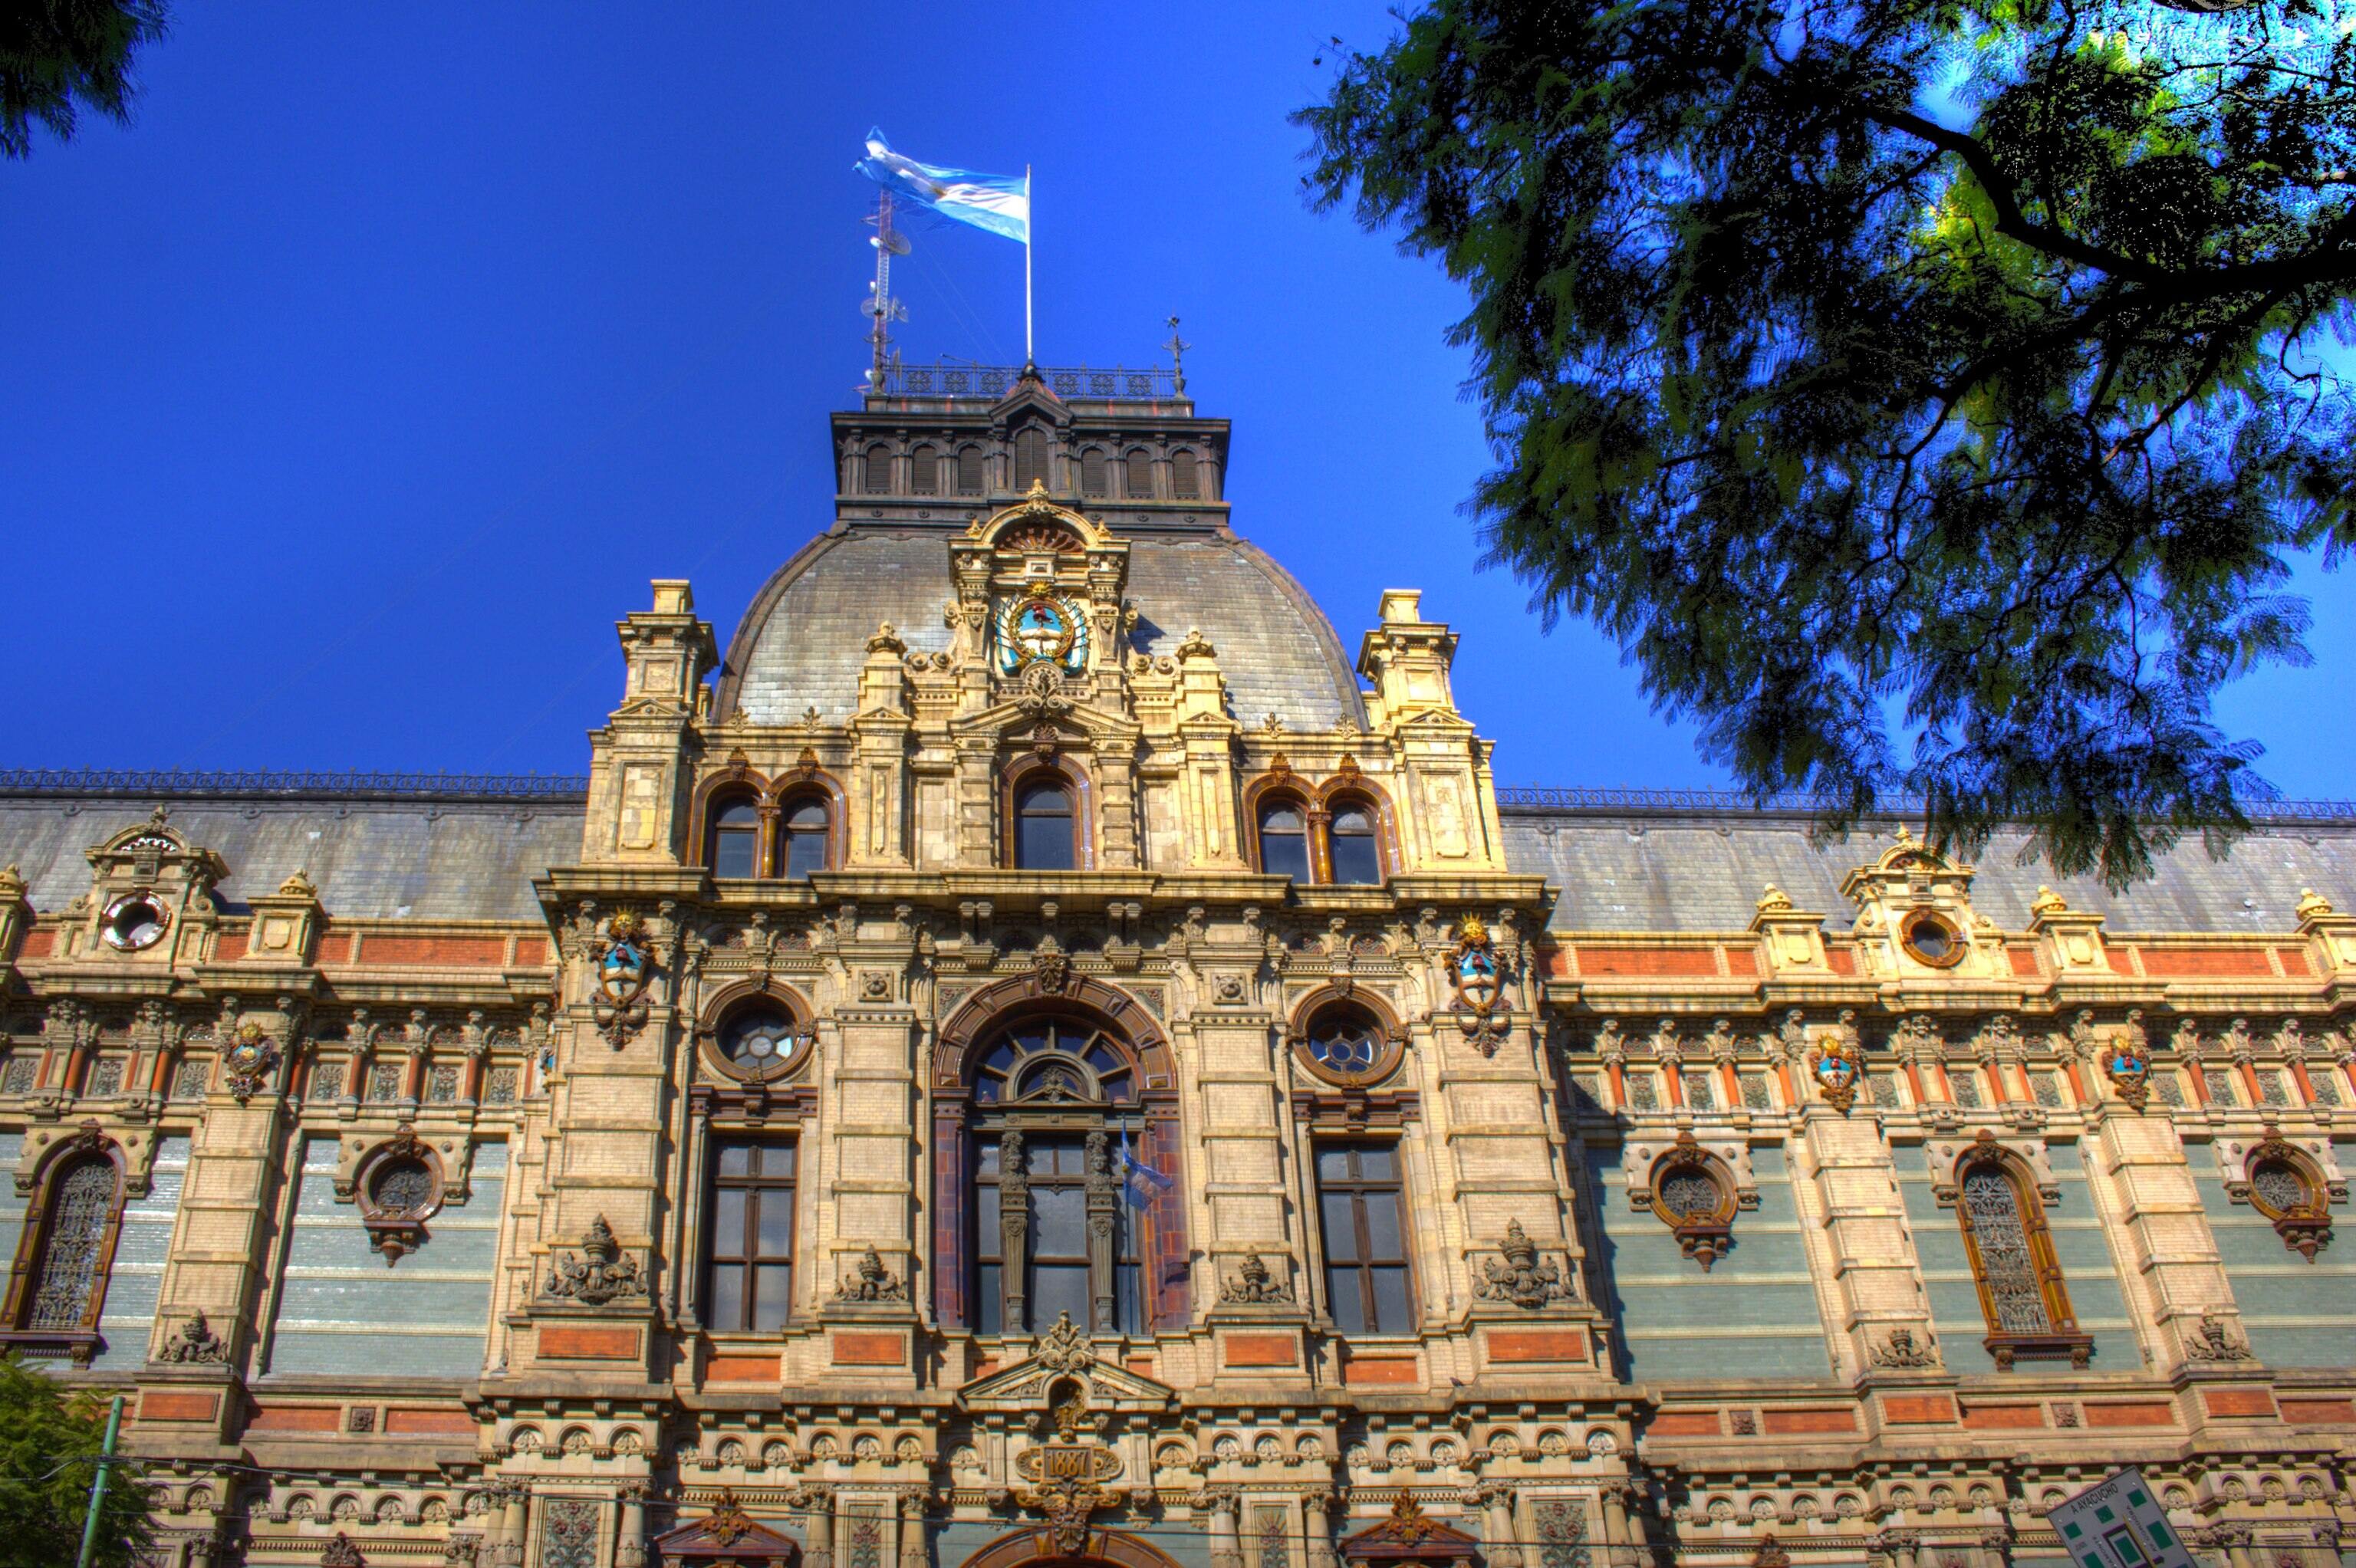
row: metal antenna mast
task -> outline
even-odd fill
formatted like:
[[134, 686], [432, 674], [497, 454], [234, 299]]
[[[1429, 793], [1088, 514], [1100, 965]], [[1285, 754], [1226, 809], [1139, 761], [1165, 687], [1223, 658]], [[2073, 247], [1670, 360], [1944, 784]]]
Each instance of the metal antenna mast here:
[[876, 212], [865, 220], [878, 230], [870, 241], [876, 251], [875, 274], [862, 309], [873, 321], [868, 336], [872, 356], [865, 390], [873, 394], [884, 391], [886, 369], [896, 367], [899, 356], [891, 345], [889, 324], [908, 319], [905, 306], [890, 295], [890, 268], [893, 256], [909, 254], [910, 243], [892, 226], [893, 202], [889, 190], [879, 191]]

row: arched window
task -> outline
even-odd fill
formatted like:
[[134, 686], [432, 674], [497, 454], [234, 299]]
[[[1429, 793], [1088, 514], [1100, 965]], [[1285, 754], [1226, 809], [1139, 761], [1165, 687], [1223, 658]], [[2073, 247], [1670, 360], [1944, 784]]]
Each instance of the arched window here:
[[736, 795], [713, 805], [707, 844], [707, 864], [715, 879], [744, 879], [757, 876], [758, 810], [752, 799]]
[[1182, 448], [1172, 453], [1171, 466], [1173, 496], [1182, 499], [1199, 499], [1196, 455], [1190, 450]]
[[1066, 1316], [1084, 1332], [1141, 1333], [1144, 1315], [1142, 1226], [1132, 1206], [1123, 1201], [1119, 1150], [1142, 1141], [1133, 1060], [1120, 1040], [1090, 1020], [1059, 1016], [1013, 1025], [990, 1045], [974, 1068], [975, 1122], [973, 1281], [977, 1328], [980, 1333], [1044, 1332]]
[[782, 875], [788, 879], [806, 878], [813, 872], [828, 869], [830, 827], [826, 803], [816, 796], [803, 795], [787, 803], [780, 819]]
[[918, 445], [912, 453], [912, 470], [911, 489], [914, 494], [926, 496], [937, 494], [938, 485], [939, 453], [930, 445]]
[[866, 452], [863, 464], [862, 488], [868, 494], [888, 494], [891, 490], [891, 454], [888, 445], [879, 443], [870, 446]]
[[1101, 496], [1108, 493], [1108, 462], [1106, 454], [1101, 448], [1091, 448], [1084, 453], [1082, 459], [1082, 490], [1085, 495]]
[[1076, 821], [1069, 786], [1056, 777], [1028, 782], [1016, 792], [1013, 844], [1015, 867], [1022, 869], [1066, 870], [1075, 869], [1077, 863]]
[[91, 1334], [96, 1331], [112, 1243], [120, 1182], [117, 1167], [104, 1153], [72, 1156], [53, 1176], [35, 1262], [20, 1314], [20, 1328], [35, 1333]]
[[1377, 885], [1383, 879], [1376, 815], [1370, 807], [1360, 802], [1347, 801], [1333, 805], [1328, 831], [1329, 859], [1333, 883], [1344, 885]]
[[2332, 1226], [2328, 1187], [2314, 1165], [2297, 1147], [2282, 1138], [2275, 1125], [2268, 1124], [2263, 1139], [2251, 1149], [2244, 1170], [2250, 1203], [2274, 1226], [2288, 1248], [2300, 1253], [2310, 1264], [2330, 1240]]
[[1143, 448], [1135, 448], [1127, 454], [1124, 464], [1124, 485], [1126, 496], [1132, 499], [1150, 499], [1153, 496], [1152, 461], [1151, 453]]
[[1306, 817], [1298, 803], [1281, 798], [1260, 805], [1258, 825], [1260, 869], [1265, 874], [1288, 876], [1304, 885], [1312, 880]]
[[1025, 492], [1033, 482], [1044, 483], [1047, 479], [1048, 443], [1045, 432], [1037, 425], [1030, 425], [1017, 432], [1013, 439], [1013, 489]]
[[957, 493], [962, 496], [979, 496], [984, 491], [984, 454], [980, 446], [966, 445], [958, 450], [957, 456]]
[[2068, 1358], [2075, 1367], [2084, 1368], [2091, 1357], [2092, 1340], [2076, 1324], [2040, 1201], [2004, 1158], [1990, 1155], [1966, 1157], [1957, 1183], [1957, 1205], [1968, 1255], [1989, 1332], [1984, 1343], [2000, 1370], [2010, 1370], [2017, 1357]]

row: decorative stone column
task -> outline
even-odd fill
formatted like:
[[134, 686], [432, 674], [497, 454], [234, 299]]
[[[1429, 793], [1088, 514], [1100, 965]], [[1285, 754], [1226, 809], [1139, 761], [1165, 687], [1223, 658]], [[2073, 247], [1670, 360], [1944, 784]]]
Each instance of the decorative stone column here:
[[898, 1568], [926, 1568], [930, 1560], [926, 1526], [926, 1499], [923, 1491], [911, 1491], [901, 1498]]
[[1484, 1559], [1493, 1568], [1518, 1568], [1524, 1557], [1517, 1540], [1513, 1508], [1515, 1490], [1510, 1485], [1490, 1481], [1472, 1489], [1466, 1501], [1476, 1502], [1482, 1509], [1483, 1524]]
[[1333, 1500], [1330, 1493], [1319, 1491], [1303, 1495], [1301, 1499], [1306, 1540], [1308, 1568], [1336, 1568], [1337, 1558], [1334, 1551], [1328, 1512]]
[[646, 1561], [644, 1515], [644, 1503], [648, 1489], [642, 1483], [625, 1486], [619, 1494], [620, 1508], [616, 1552], [616, 1568], [644, 1568]]
[[835, 1499], [831, 1487], [813, 1486], [804, 1488], [793, 1495], [792, 1503], [804, 1511], [805, 1552], [805, 1568], [834, 1568], [833, 1531]]
[[1211, 1568], [1242, 1568], [1243, 1559], [1238, 1532], [1240, 1503], [1239, 1494], [1234, 1488], [1222, 1488], [1197, 1494], [1197, 1507], [1206, 1507], [1211, 1512]]
[[529, 1492], [525, 1487], [511, 1482], [500, 1487], [498, 1505], [499, 1509], [492, 1553], [493, 1562], [501, 1568], [519, 1568], [524, 1560]]

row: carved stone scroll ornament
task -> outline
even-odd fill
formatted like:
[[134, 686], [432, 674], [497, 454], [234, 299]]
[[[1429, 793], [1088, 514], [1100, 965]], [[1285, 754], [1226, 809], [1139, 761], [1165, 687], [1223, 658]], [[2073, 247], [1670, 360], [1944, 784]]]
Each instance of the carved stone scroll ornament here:
[[601, 1214], [594, 1219], [584, 1237], [579, 1253], [562, 1254], [554, 1261], [544, 1289], [550, 1297], [570, 1299], [592, 1306], [603, 1306], [616, 1301], [643, 1299], [647, 1295], [647, 1283], [637, 1258], [622, 1252], [605, 1218]]
[[366, 1568], [367, 1561], [345, 1532], [339, 1531], [322, 1550], [319, 1559], [320, 1568]]
[[228, 1342], [211, 1329], [205, 1314], [199, 1309], [184, 1322], [156, 1360], [162, 1362], [175, 1364], [225, 1364], [228, 1360]]
[[905, 1302], [908, 1298], [908, 1284], [884, 1266], [877, 1250], [871, 1246], [862, 1254], [853, 1275], [838, 1282], [836, 1296], [840, 1302]]
[[1089, 1518], [1095, 1511], [1119, 1503], [1119, 1498], [1100, 1484], [1119, 1475], [1122, 1464], [1113, 1450], [1098, 1444], [1057, 1441], [1031, 1447], [1016, 1457], [1015, 1469], [1029, 1485], [1014, 1489], [1013, 1499], [1019, 1506], [1041, 1514], [1059, 1552], [1076, 1556], [1086, 1550], [1090, 1529]]
[[246, 1104], [265, 1084], [268, 1075], [282, 1060], [264, 1028], [259, 1022], [250, 1020], [240, 1026], [223, 1056], [224, 1086], [240, 1105]]
[[1276, 1281], [1258, 1251], [1246, 1253], [1236, 1276], [1223, 1283], [1220, 1289], [1221, 1302], [1232, 1305], [1290, 1304], [1296, 1299], [1290, 1281]]
[[1930, 1335], [1918, 1335], [1912, 1328], [1901, 1326], [1890, 1330], [1884, 1344], [1871, 1348], [1869, 1355], [1873, 1366], [1896, 1370], [1925, 1370], [1937, 1368], [1942, 1364], [1935, 1344]]
[[1095, 1366], [1097, 1358], [1094, 1347], [1082, 1331], [1072, 1323], [1068, 1312], [1059, 1313], [1057, 1322], [1041, 1339], [1033, 1358], [1041, 1364], [1055, 1371], [1073, 1374], [1083, 1373]]
[[646, 1024], [649, 1016], [648, 993], [654, 969], [654, 959], [642, 918], [626, 912], [615, 915], [607, 923], [606, 939], [593, 951], [596, 979], [592, 1000], [593, 1020], [616, 1051], [626, 1046]]
[[1510, 1220], [1499, 1250], [1503, 1258], [1485, 1261], [1483, 1276], [1472, 1286], [1477, 1299], [1505, 1303], [1531, 1311], [1574, 1299], [1559, 1264], [1541, 1258], [1537, 1248], [1526, 1232], [1517, 1217]]

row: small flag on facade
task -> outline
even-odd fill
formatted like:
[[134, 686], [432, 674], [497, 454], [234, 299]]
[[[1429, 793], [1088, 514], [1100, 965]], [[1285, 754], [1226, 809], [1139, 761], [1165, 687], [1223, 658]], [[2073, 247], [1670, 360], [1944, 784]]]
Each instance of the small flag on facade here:
[[1174, 1186], [1174, 1179], [1137, 1159], [1131, 1150], [1127, 1131], [1123, 1129], [1119, 1152], [1120, 1172], [1124, 1198], [1133, 1208], [1143, 1209], [1149, 1207], [1158, 1194]]

